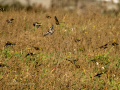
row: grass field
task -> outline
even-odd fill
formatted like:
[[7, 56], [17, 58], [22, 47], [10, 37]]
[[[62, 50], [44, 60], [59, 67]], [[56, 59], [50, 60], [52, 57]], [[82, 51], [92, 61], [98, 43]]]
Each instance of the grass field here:
[[[15, 10], [9, 10], [11, 11], [0, 12], [0, 19], [1, 21], [0, 30], [0, 84], [1, 90], [29, 90], [27, 89], [34, 90], [99, 90], [119, 90], [120, 88], [120, 39], [119, 41], [120, 35], [120, 16], [113, 16], [100, 14], [99, 12], [91, 12], [87, 14], [82, 15], [78, 15], [75, 13], [65, 13], [61, 11], [55, 12], [44, 12], [40, 11], [40, 12], [29, 11], [27, 12], [24, 10], [19, 11]], [[51, 35], [44, 36], [48, 30], [53, 24], [55, 32]], [[38, 22], [43, 24], [39, 28], [33, 27], [33, 22]], [[61, 25], [56, 25], [54, 19], [56, 15]], [[7, 23], [6, 20], [13, 18], [12, 23]], [[8, 41], [16, 45], [7, 45]], [[53, 18], [48, 19], [45, 15], [49, 15]], [[38, 47], [39, 49], [38, 51], [33, 47]]]

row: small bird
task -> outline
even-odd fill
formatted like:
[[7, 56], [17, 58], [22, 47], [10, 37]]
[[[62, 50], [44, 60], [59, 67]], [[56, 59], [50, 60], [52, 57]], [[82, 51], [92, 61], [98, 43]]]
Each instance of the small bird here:
[[53, 24], [50, 28], [49, 30], [48, 28], [48, 31], [44, 36], [48, 35], [50, 33], [51, 36], [54, 32], [53, 28]]
[[15, 19], [13, 19], [5, 20], [9, 23], [13, 23], [11, 22]]
[[99, 73], [93, 77], [97, 77], [95, 76], [100, 77], [102, 77], [100, 76], [104, 73]]
[[4, 8], [0, 8], [0, 9], [3, 13], [4, 9]]
[[114, 42], [112, 44], [113, 46], [120, 45], [118, 43]]
[[41, 25], [42, 27], [42, 24], [37, 22], [35, 22], [34, 21], [33, 26], [36, 26], [38, 29]]
[[98, 73], [93, 77], [101, 77], [101, 75], [106, 73], [108, 71], [103, 71], [105, 72]]
[[107, 45], [109, 44], [106, 44], [104, 45], [98, 48], [101, 48], [99, 49], [103, 48], [104, 49], [108, 48]]
[[55, 15], [55, 19], [56, 25], [60, 25], [58, 20], [56, 16]]
[[46, 16], [46, 18], [51, 18], [51, 16]]
[[9, 41], [7, 41], [7, 44], [6, 42], [5, 46], [9, 46], [10, 45], [11, 46], [16, 44]]

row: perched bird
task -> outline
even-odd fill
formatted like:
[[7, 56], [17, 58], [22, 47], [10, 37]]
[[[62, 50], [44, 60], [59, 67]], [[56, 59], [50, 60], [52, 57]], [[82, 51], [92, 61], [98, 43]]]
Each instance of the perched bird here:
[[13, 23], [11, 22], [15, 19], [13, 19], [5, 20], [9, 23]]
[[120, 45], [118, 43], [114, 42], [112, 44], [113, 46]]
[[106, 44], [104, 45], [98, 48], [101, 48], [99, 49], [103, 48], [104, 49], [108, 48], [107, 45], [109, 44]]
[[46, 16], [46, 18], [51, 18], [51, 16]]
[[53, 28], [53, 24], [50, 28], [49, 30], [48, 28], [48, 31], [44, 36], [48, 35], [50, 33], [51, 36], [54, 32]]
[[96, 77], [102, 77], [100, 76], [104, 73], [101, 73], [94, 76], [94, 77], [98, 76]]
[[36, 26], [38, 28], [43, 24], [36, 22], [35, 23], [34, 21], [33, 26]]
[[93, 77], [102, 77], [100, 76], [108, 71], [103, 71], [105, 72], [98, 73]]
[[0, 8], [0, 9], [3, 13], [4, 9], [4, 8]]
[[11, 46], [16, 44], [8, 41], [7, 42], [5, 45], [5, 46], [9, 46], [10, 45]]
[[56, 16], [55, 15], [55, 19], [56, 25], [60, 25], [58, 20]]

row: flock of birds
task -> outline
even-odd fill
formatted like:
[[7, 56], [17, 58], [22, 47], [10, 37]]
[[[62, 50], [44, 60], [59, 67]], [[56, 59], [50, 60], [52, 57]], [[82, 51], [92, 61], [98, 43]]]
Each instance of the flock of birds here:
[[[45, 36], [49, 34], [52, 35], [54, 33], [53, 26], [54, 28], [53, 24], [48, 30], [46, 34], [43, 35]], [[66, 59], [66, 60], [71, 62], [73, 64], [78, 68], [80, 68], [80, 66], [75, 64], [76, 61], [79, 61], [77, 60], [70, 60]], [[37, 22], [35, 22], [34, 21], [33, 26], [39, 28], [41, 25], [42, 27], [42, 24]], [[108, 43], [106, 44], [101, 46], [95, 49], [101, 48], [100, 49], [102, 48], [104, 49], [108, 48]], [[56, 16], [54, 17], [56, 25], [60, 25], [60, 24]], [[8, 41], [5, 46], [11, 45], [10, 46], [14, 45], [16, 44]], [[13, 23], [11, 22], [15, 19], [8, 19], [10, 20], [6, 20], [6, 22], [11, 23]], [[112, 46], [120, 45], [118, 43], [114, 42], [113, 41]], [[28, 53], [26, 56], [26, 57], [30, 55], [34, 55], [34, 53]], [[82, 40], [76, 39], [75, 38], [75, 42], [78, 42]], [[0, 8], [0, 9], [3, 13], [4, 9], [4, 8]], [[37, 50], [39, 50], [39, 48], [37, 47], [33, 47]], [[46, 16], [46, 18], [51, 18], [51, 16]], [[1, 68], [1, 64], [0, 66]], [[63, 23], [64, 23], [64, 22], [63, 21]]]
[[[53, 26], [53, 25], [49, 28], [51, 29], [48, 29], [47, 33], [43, 36], [45, 36], [49, 34], [52, 35], [54, 33]], [[38, 28], [43, 24], [36, 22], [35, 23], [34, 21], [33, 26], [36, 26]]]
[[[51, 29], [48, 29], [47, 33], [43, 36], [45, 36], [49, 34], [52, 35], [54, 33], [53, 26], [53, 25], [49, 28]], [[36, 22], [35, 23], [34, 21], [33, 26], [36, 26], [38, 28], [43, 24]], [[55, 19], [56, 25], [60, 25], [58, 20], [56, 16], [55, 15]], [[52, 18], [50, 16], [46, 16], [46, 18]]]
[[[53, 26], [53, 25], [49, 28], [51, 29], [48, 29], [47, 33], [43, 36], [45, 36], [49, 34], [52, 35], [54, 33]], [[41, 26], [42, 26], [42, 24], [37, 22], [34, 22], [33, 25], [34, 26], [38, 28]], [[58, 20], [56, 16], [55, 15], [55, 19], [56, 25], [60, 25]], [[8, 19], [10, 20], [6, 20], [6, 22], [11, 23], [13, 23], [11, 22], [15, 19]], [[4, 8], [0, 8], [0, 9], [3, 13], [4, 9]], [[51, 16], [46, 16], [46, 18], [51, 18]]]
[[[49, 28], [51, 29], [48, 29], [47, 33], [43, 36], [45, 36], [49, 34], [52, 35], [54, 33], [53, 26], [53, 25]], [[37, 22], [35, 22], [34, 21], [33, 26], [36, 26], [38, 29], [41, 25], [42, 27], [42, 24]], [[56, 25], [59, 25], [59, 22], [56, 16], [55, 15]], [[15, 19], [13, 19], [5, 20], [9, 23], [13, 23], [11, 22]], [[47, 15], [46, 17], [48, 17]], [[50, 16], [49, 15], [49, 17], [50, 17]]]
[[[46, 33], [46, 34], [44, 34], [44, 36], [48, 35], [48, 34], [52, 35], [54, 33], [54, 30], [53, 30], [54, 25], [51, 26]], [[33, 26], [38, 28], [43, 25], [42, 24], [38, 22], [33, 22]], [[70, 61], [72, 64], [74, 64], [76, 68], [77, 67], [77, 68], [80, 68], [80, 66], [75, 64], [76, 61], [79, 61], [76, 59], [76, 60], [68, 60], [68, 59], [65, 60]], [[10, 45], [10, 46], [17, 45], [15, 43], [9, 42], [9, 41], [5, 44], [5, 47], [6, 47]], [[60, 24], [56, 16], [54, 17], [56, 25], [60, 25]], [[6, 20], [7, 23], [12, 23], [14, 19], [13, 18]], [[28, 54], [27, 53], [25, 57], [29, 56], [29, 55], [32, 56], [32, 55], [36, 55], [34, 53], [28, 53]], [[46, 18], [49, 18], [50, 19], [50, 18], [53, 18], [51, 16], [46, 16]], [[35, 48], [35, 50], [39, 50], [39, 48], [38, 47], [34, 47]], [[0, 9], [3, 12], [4, 11], [4, 8], [0, 8]], [[81, 41], [77, 39], [75, 40], [75, 42]], [[0, 67], [2, 67], [3, 66], [3, 64], [0, 64]], [[64, 23], [64, 22], [63, 23]], [[2, 66], [1, 65], [2, 65]]]
[[[53, 26], [54, 28], [53, 24], [48, 30], [46, 34], [43, 35], [45, 36], [49, 34], [52, 35], [54, 33]], [[42, 24], [37, 22], [35, 22], [34, 21], [33, 26], [39, 28], [41, 25], [42, 27]], [[98, 48], [100, 48], [101, 50], [101, 48], [105, 49], [109, 47], [107, 46], [108, 44], [109, 43], [106, 44], [99, 47]], [[60, 25], [60, 24], [56, 16], [54, 17], [56, 25]], [[10, 20], [6, 20], [6, 22], [11, 23], [13, 23], [11, 22], [15, 19], [8, 19]], [[118, 43], [114, 42], [112, 44], [113, 46], [120, 45]], [[82, 40], [76, 39], [73, 40], [76, 42], [78, 42]], [[7, 42], [6, 45], [7, 47], [8, 44], [11, 45], [13, 44], [9, 42]], [[5, 8], [0, 8], [0, 12], [1, 10], [3, 13], [4, 9]], [[46, 16], [46, 18], [50, 18], [49, 19], [53, 17], [49, 16]], [[64, 22], [63, 21], [63, 23], [64, 23]], [[96, 49], [97, 49], [97, 48], [96, 48]]]

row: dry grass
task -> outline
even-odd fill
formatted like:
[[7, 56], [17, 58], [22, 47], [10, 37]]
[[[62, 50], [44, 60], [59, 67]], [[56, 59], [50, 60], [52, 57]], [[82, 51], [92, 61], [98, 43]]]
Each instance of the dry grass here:
[[[39, 90], [71, 90], [73, 89], [78, 90], [83, 89], [90, 90], [107, 89], [111, 90], [116, 89], [120, 89], [120, 45], [112, 45], [113, 42], [120, 44], [120, 39], [119, 41], [120, 35], [119, 30], [120, 26], [119, 24], [120, 20], [120, 16], [114, 17], [107, 15], [103, 15], [97, 12], [79, 16], [74, 13], [64, 13], [60, 11], [62, 13], [54, 12], [39, 12], [35, 13], [31, 11], [32, 12], [26, 12], [25, 10], [19, 11], [11, 10], [11, 11], [0, 13], [0, 18], [1, 22], [0, 29], [0, 64], [4, 66], [0, 66], [0, 87], [5, 90], [11, 89], [12, 90], [19, 89], [24, 90], [22, 89]], [[44, 35], [47, 31], [51, 25], [54, 25], [54, 31], [53, 35], [48, 35], [44, 37]], [[39, 29], [33, 27], [32, 23], [37, 21], [43, 24]], [[66, 23], [60, 23], [60, 25], [55, 25], [54, 16], [57, 16], [59, 21], [62, 22], [64, 21]], [[16, 45], [4, 47], [7, 41], [15, 43]], [[108, 43], [108, 48], [104, 49], [99, 47]], [[15, 20], [11, 23], [7, 23], [6, 20], [12, 18]], [[78, 59], [74, 64], [65, 59], [73, 60]], [[35, 53], [34, 55], [25, 57], [27, 53]], [[50, 19], [46, 18], [46, 15], [50, 15], [52, 18]], [[39, 47], [41, 50], [36, 50], [32, 47]], [[104, 73], [100, 77], [95, 75], [99, 74]], [[79, 65], [80, 67], [79, 69], [74, 65]], [[74, 41], [77, 39], [81, 40], [77, 42]], [[96, 64], [99, 63], [99, 65]]]

